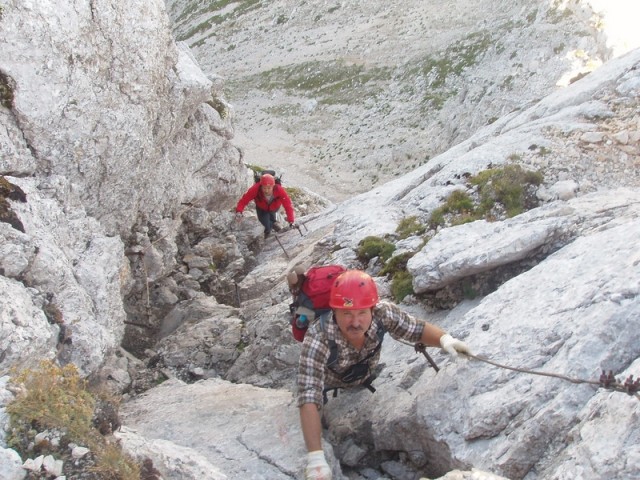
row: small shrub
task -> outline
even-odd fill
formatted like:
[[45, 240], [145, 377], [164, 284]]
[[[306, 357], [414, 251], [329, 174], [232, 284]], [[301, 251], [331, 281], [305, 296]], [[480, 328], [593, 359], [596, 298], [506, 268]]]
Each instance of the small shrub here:
[[236, 346], [236, 350], [239, 352], [244, 352], [244, 351], [249, 344], [249, 343], [242, 339], [241, 339]]
[[294, 205], [302, 199], [306, 197], [305, 196], [304, 192], [300, 188], [294, 187], [285, 187], [286, 191], [291, 200]]
[[[61, 451], [68, 450], [67, 445], [72, 442], [89, 448], [95, 459], [95, 465], [90, 467], [96, 474], [90, 478], [98, 480], [140, 480], [140, 466], [131, 458], [122, 452], [118, 444], [109, 443], [95, 424], [98, 403], [104, 404], [103, 398], [99, 403], [97, 396], [88, 391], [86, 382], [81, 378], [75, 366], [71, 364], [60, 367], [49, 361], [42, 361], [37, 369], [27, 369], [13, 374], [11, 382], [19, 387], [19, 393], [6, 407], [10, 425], [7, 443], [25, 458], [33, 452], [33, 442], [35, 434], [47, 430], [61, 431]], [[38, 447], [39, 451], [53, 448], [47, 444]], [[50, 453], [58, 453], [54, 449]]]
[[470, 211], [468, 212], [464, 212], [454, 216], [451, 220], [451, 225], [460, 225], [473, 222], [479, 219], [476, 211]]
[[387, 261], [385, 265], [380, 272], [380, 275], [385, 275], [393, 277], [397, 273], [402, 271], [406, 271], [408, 260], [416, 253], [410, 252], [407, 252], [394, 256], [393, 256]]
[[454, 190], [449, 196], [446, 203], [447, 209], [449, 213], [462, 213], [471, 211], [474, 209], [474, 205], [469, 195], [465, 192], [461, 190]]
[[446, 208], [442, 207], [437, 208], [431, 213], [430, 218], [428, 223], [430, 228], [435, 229], [440, 226], [444, 225], [445, 221], [444, 215], [445, 213], [445, 209]]
[[25, 369], [14, 378], [14, 383], [23, 386], [22, 393], [11, 403], [7, 407], [13, 431], [9, 439], [10, 444], [17, 443], [16, 434], [21, 435], [32, 428], [43, 429], [57, 429], [67, 432], [71, 440], [77, 442], [83, 442], [91, 435], [92, 427], [92, 420], [95, 403], [94, 397], [86, 391], [85, 382], [81, 379], [75, 366], [71, 364], [61, 368], [50, 362], [42, 362], [37, 370]]
[[394, 298], [396, 302], [401, 302], [406, 296], [414, 293], [412, 283], [412, 278], [410, 273], [406, 271], [402, 271], [396, 273], [393, 278], [391, 286], [391, 291]]
[[436, 228], [445, 224], [445, 215], [467, 215], [474, 211], [474, 204], [470, 196], [464, 190], [454, 190], [447, 198], [444, 205], [434, 210], [431, 215], [429, 221], [430, 228]]
[[[12, 86], [12, 82], [6, 74], [0, 72], [0, 104], [6, 108], [11, 109], [13, 104], [14, 94], [14, 90]], [[0, 19], [2, 14], [2, 10], [0, 10]]]
[[470, 280], [463, 280], [462, 285], [463, 295], [465, 299], [475, 299], [478, 295], [472, 284]]
[[118, 444], [107, 444], [103, 449], [97, 459], [95, 466], [90, 467], [90, 471], [95, 472], [98, 478], [120, 480], [140, 480], [140, 467], [127, 456], [123, 454]]
[[551, 152], [549, 149], [543, 146], [541, 146], [538, 153], [539, 155], [544, 157], [545, 156], [549, 155]]
[[470, 183], [477, 185], [480, 196], [479, 214], [483, 216], [489, 215], [497, 202], [504, 207], [507, 216], [512, 217], [521, 213], [528, 207], [526, 199], [526, 188], [532, 185], [541, 185], [543, 178], [541, 173], [525, 170], [521, 166], [513, 164], [501, 168], [485, 170], [470, 178]]
[[395, 245], [379, 237], [373, 236], [367, 236], [359, 242], [359, 247], [356, 253], [359, 260], [365, 263], [376, 257], [380, 257], [385, 263], [390, 257], [395, 249]]
[[404, 239], [414, 235], [422, 235], [426, 231], [426, 227], [422, 225], [416, 216], [411, 216], [405, 218], [400, 221], [396, 229], [396, 233], [399, 235], [400, 239]]
[[209, 251], [209, 255], [212, 263], [214, 267], [220, 267], [226, 265], [228, 251], [221, 246], [217, 245], [210, 247]]
[[[447, 217], [452, 225], [458, 225], [484, 218], [490, 221], [505, 213], [507, 217], [512, 217], [537, 206], [537, 201], [531, 193], [531, 187], [542, 184], [543, 177], [540, 172], [527, 170], [516, 164], [510, 164], [503, 167], [484, 170], [469, 179], [469, 183], [477, 187], [479, 197], [476, 205], [467, 193], [461, 190], [457, 190], [451, 193], [443, 205], [432, 212], [429, 221], [429, 226], [434, 229], [445, 224]], [[520, 157], [513, 153], [509, 158], [513, 160]], [[529, 149], [536, 149], [538, 146], [532, 145]]]

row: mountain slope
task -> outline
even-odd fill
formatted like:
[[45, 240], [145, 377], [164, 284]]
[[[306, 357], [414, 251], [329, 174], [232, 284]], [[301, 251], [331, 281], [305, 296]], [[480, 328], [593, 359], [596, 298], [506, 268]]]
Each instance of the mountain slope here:
[[594, 14], [588, 1], [573, 2], [523, 1], [430, 1], [404, 1], [334, 2], [255, 1], [206, 3], [168, 2], [177, 38], [188, 42], [207, 75], [220, 75], [226, 83], [225, 91], [236, 112], [236, 143], [243, 149], [246, 163], [277, 167], [285, 171], [289, 183], [305, 185], [333, 200], [341, 200], [416, 168], [507, 113], [517, 111], [593, 69], [612, 55], [604, 29], [606, 17]]

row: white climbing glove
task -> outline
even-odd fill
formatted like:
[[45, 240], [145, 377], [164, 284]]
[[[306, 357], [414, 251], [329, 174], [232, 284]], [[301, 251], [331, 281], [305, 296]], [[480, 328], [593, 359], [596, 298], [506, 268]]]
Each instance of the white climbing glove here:
[[332, 480], [332, 472], [325, 458], [323, 450], [309, 452], [307, 455], [307, 465], [305, 469], [305, 480]]
[[236, 212], [235, 214], [235, 218], [238, 223], [242, 222], [243, 216], [242, 212]]
[[465, 353], [471, 353], [469, 348], [467, 344], [453, 337], [449, 334], [444, 334], [440, 339], [440, 343], [443, 350], [454, 357], [457, 357], [458, 352]]

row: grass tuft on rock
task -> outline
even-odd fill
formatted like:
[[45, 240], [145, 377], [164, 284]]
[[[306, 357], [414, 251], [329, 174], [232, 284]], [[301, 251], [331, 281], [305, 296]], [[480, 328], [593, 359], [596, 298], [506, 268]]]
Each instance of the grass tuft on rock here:
[[[122, 451], [119, 445], [102, 434], [97, 419], [100, 415], [97, 411], [98, 404], [104, 405], [104, 399], [89, 391], [86, 382], [80, 376], [76, 367], [72, 364], [61, 367], [50, 361], [42, 361], [37, 368], [27, 368], [13, 374], [11, 381], [17, 392], [16, 397], [5, 407], [9, 417], [9, 432], [6, 443], [21, 455], [23, 460], [37, 456], [52, 454], [54, 458], [68, 454], [71, 443], [88, 448], [92, 459], [87, 469], [92, 471], [96, 480], [140, 480], [140, 468], [137, 462]], [[57, 446], [47, 442], [35, 442], [35, 435], [44, 432], [54, 432], [60, 440]], [[69, 457], [65, 463], [73, 463]]]

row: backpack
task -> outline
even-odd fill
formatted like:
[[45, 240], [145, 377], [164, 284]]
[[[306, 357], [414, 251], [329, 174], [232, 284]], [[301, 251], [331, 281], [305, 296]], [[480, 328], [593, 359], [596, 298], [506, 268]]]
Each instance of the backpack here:
[[335, 265], [318, 266], [314, 266], [308, 269], [304, 274], [304, 278], [297, 294], [294, 298], [294, 302], [289, 305], [292, 316], [291, 323], [293, 336], [298, 341], [302, 342], [306, 333], [307, 328], [313, 320], [330, 311], [329, 300], [331, 288], [336, 278], [346, 270], [343, 266], [334, 264]]
[[254, 181], [255, 183], [259, 183], [263, 174], [269, 174], [273, 176], [277, 185], [282, 185], [281, 180], [282, 174], [278, 176], [276, 174], [275, 170], [262, 170], [260, 171], [254, 170]]

